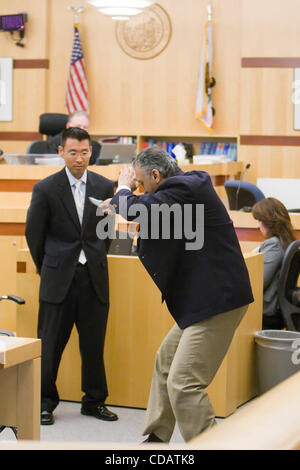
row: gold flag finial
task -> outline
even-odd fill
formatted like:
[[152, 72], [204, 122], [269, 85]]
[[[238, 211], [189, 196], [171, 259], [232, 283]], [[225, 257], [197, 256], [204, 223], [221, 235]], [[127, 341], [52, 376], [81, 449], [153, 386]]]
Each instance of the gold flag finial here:
[[209, 4], [207, 5], [208, 21], [212, 21], [212, 8], [211, 4]]

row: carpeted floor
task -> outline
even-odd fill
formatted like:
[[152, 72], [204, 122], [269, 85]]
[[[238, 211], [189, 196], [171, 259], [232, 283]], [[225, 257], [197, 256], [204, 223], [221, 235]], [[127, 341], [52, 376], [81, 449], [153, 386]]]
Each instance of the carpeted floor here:
[[[141, 435], [144, 421], [145, 410], [128, 408], [108, 407], [112, 411], [118, 415], [119, 420], [114, 422], [105, 422], [94, 418], [81, 415], [80, 412], [81, 404], [70, 402], [61, 402], [54, 412], [55, 420], [55, 424], [50, 426], [41, 426], [41, 441], [72, 442], [123, 443], [130, 443], [139, 444], [146, 438]], [[0, 440], [15, 440], [15, 437], [11, 429], [7, 428], [0, 434]], [[184, 443], [183, 439], [177, 427], [176, 426], [171, 442], [176, 443]]]

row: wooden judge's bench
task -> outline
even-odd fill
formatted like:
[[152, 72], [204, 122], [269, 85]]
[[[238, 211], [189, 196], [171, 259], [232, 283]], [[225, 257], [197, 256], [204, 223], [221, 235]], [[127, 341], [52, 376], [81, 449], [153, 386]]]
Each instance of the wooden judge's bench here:
[[[63, 167], [36, 165], [8, 165], [2, 160], [0, 167], [0, 257], [2, 265], [0, 272], [1, 293], [16, 292], [16, 275], [15, 271], [16, 255], [18, 249], [27, 246], [24, 235], [27, 210], [30, 204], [32, 189], [35, 183], [48, 176], [60, 170]], [[229, 178], [239, 178], [240, 174], [243, 169], [243, 162], [223, 162], [219, 163], [181, 166], [184, 171], [199, 170], [207, 171], [210, 175], [217, 191], [220, 197], [224, 196], [224, 181]], [[12, 303], [3, 305], [3, 302], [0, 306], [0, 326], [13, 330], [16, 330], [16, 307]], [[113, 181], [117, 181], [120, 171], [125, 165], [116, 165], [98, 166], [93, 166], [89, 167], [90, 170], [103, 175]]]
[[[14, 165], [0, 164], [0, 193], [15, 192], [32, 192], [34, 184], [49, 175], [58, 171], [63, 167], [38, 165]], [[220, 197], [225, 197], [224, 182], [229, 178], [239, 179], [244, 166], [243, 162], [226, 161], [224, 162], [180, 165], [181, 169], [186, 172], [196, 170], [205, 171], [209, 173], [216, 190]], [[127, 165], [121, 164], [112, 164], [103, 166], [92, 166], [88, 169], [102, 175], [113, 181], [117, 181], [121, 168]]]

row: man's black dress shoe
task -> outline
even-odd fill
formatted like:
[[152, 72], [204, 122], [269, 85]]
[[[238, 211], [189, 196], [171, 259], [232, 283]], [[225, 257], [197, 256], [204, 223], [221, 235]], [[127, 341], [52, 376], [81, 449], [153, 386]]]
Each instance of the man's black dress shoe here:
[[88, 408], [82, 407], [81, 410], [81, 414], [88, 416], [92, 416], [98, 419], [104, 420], [107, 421], [114, 421], [118, 420], [118, 416], [114, 413], [108, 410], [105, 405], [100, 405], [94, 408]]
[[54, 424], [54, 418], [53, 413], [46, 410], [45, 410], [41, 412], [41, 425], [50, 425]]

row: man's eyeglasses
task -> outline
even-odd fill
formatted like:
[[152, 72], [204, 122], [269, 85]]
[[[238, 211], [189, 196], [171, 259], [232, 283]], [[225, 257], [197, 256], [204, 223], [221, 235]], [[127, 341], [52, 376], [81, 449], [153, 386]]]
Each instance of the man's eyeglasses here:
[[84, 157], [90, 156], [91, 152], [89, 151], [75, 152], [77, 151], [68, 151], [70, 152], [66, 152], [66, 155], [70, 157], [75, 157], [79, 156]]

